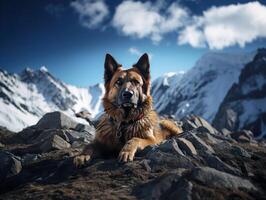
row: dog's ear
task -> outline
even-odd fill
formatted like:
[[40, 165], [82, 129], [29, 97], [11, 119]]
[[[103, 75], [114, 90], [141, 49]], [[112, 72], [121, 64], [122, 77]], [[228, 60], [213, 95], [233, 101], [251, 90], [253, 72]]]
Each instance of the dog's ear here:
[[138, 61], [134, 66], [134, 67], [138, 69], [146, 81], [150, 80], [150, 67], [148, 55], [147, 53], [146, 53], [142, 55]]
[[106, 54], [104, 67], [105, 67], [104, 77], [105, 83], [105, 84], [109, 82], [112, 78], [114, 74], [119, 67], [121, 67], [121, 65], [117, 63], [115, 59], [109, 54]]

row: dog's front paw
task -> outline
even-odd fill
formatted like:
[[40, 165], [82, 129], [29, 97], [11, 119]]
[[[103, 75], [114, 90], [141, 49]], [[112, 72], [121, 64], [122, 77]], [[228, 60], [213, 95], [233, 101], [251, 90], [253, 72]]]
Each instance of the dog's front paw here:
[[137, 150], [137, 147], [135, 143], [133, 142], [135, 141], [129, 141], [129, 142], [125, 144], [125, 145], [122, 149], [119, 154], [118, 159], [120, 162], [124, 162], [133, 161], [135, 154]]
[[89, 155], [80, 155], [75, 157], [74, 156], [73, 162], [74, 166], [78, 168], [83, 166], [90, 160], [91, 156]]

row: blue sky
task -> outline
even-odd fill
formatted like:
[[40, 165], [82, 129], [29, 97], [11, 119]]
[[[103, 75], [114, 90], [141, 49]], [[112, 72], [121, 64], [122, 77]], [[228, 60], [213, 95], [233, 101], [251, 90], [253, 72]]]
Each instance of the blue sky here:
[[84, 87], [103, 81], [103, 66], [105, 54], [110, 52], [124, 67], [129, 67], [134, 64], [142, 53], [147, 52], [151, 57], [151, 63], [152, 79], [168, 72], [187, 70], [192, 67], [200, 56], [211, 50], [215, 51], [234, 52], [252, 51], [260, 47], [266, 47], [266, 10], [265, 1], [258, 1], [212, 0], [148, 1], [76, 0], [69, 1], [65, 0], [0, 0], [0, 67], [10, 72], [18, 73], [26, 67], [37, 69], [45, 65], [51, 73], [65, 82]]

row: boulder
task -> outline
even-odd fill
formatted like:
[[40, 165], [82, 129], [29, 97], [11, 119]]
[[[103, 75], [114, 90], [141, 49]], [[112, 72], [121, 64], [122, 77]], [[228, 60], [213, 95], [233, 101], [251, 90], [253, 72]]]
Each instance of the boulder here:
[[95, 129], [93, 132], [82, 131], [70, 130], [65, 130], [64, 133], [66, 136], [68, 142], [72, 144], [73, 143], [77, 141], [80, 141], [84, 143], [91, 143], [89, 142], [93, 141], [94, 137], [94, 133]]
[[230, 135], [232, 138], [240, 142], [244, 143], [253, 142], [254, 140], [254, 135], [251, 131], [247, 130], [242, 130], [240, 131], [232, 132]]
[[195, 165], [188, 157], [176, 154], [177, 155], [174, 155], [170, 153], [163, 152], [158, 149], [157, 149], [154, 151], [149, 152], [146, 156], [147, 159], [151, 161], [150, 164], [150, 166], [153, 172], [157, 170], [161, 170], [164, 168], [175, 168], [173, 169], [180, 168], [184, 168], [189, 169], [194, 167]]
[[22, 169], [21, 160], [19, 157], [15, 156], [11, 153], [4, 151], [0, 151], [0, 182], [1, 182], [7, 178], [14, 176], [18, 174], [19, 174]]
[[226, 138], [222, 138], [221, 139], [222, 135], [213, 134], [209, 133], [209, 131], [204, 127], [200, 127], [194, 130], [197, 132], [197, 136], [208, 143], [209, 144], [216, 144], [221, 142]]
[[0, 142], [0, 149], [5, 147], [5, 145]]
[[192, 170], [191, 177], [193, 180], [198, 181], [203, 184], [212, 187], [222, 188], [235, 189], [239, 189], [243, 188], [247, 190], [257, 190], [257, 188], [248, 180], [223, 172], [217, 170], [213, 168], [207, 167], [200, 167]]
[[79, 123], [74, 120], [70, 117], [63, 113], [58, 111], [54, 112], [53, 112], [45, 114], [38, 122], [35, 126], [36, 128], [40, 130], [47, 129], [75, 129]]
[[201, 153], [206, 153], [204, 152], [209, 153], [207, 152], [211, 153], [215, 153], [212, 147], [205, 142], [200, 138], [197, 136], [196, 132], [189, 132], [189, 134], [187, 134], [183, 137], [185, 138], [191, 142], [194, 146], [196, 149], [201, 151]]
[[89, 111], [85, 110], [84, 110], [82, 111], [81, 111], [75, 114], [75, 116], [81, 118], [85, 120], [91, 125], [93, 125], [92, 121], [91, 120], [91, 113]]
[[144, 187], [147, 187], [145, 193], [151, 193], [147, 195], [152, 199], [157, 200], [165, 198], [168, 195], [167, 192], [172, 186], [174, 184], [179, 180], [180, 177], [181, 176], [175, 173], [168, 173], [170, 174], [163, 175], [163, 176], [156, 179], [154, 181]]
[[222, 127], [221, 132], [224, 136], [227, 136], [231, 134], [231, 131], [227, 130], [229, 129], [223, 128]]
[[193, 184], [191, 182], [184, 179], [181, 179], [175, 186], [175, 188], [172, 194], [169, 195], [169, 199], [174, 200], [176, 199], [181, 200], [192, 200], [192, 194]]
[[203, 157], [204, 161], [206, 162], [207, 166], [217, 169], [217, 170], [225, 172], [236, 175], [241, 175], [241, 174], [240, 170], [237, 169], [229, 165], [222, 161], [219, 157], [209, 154], [205, 154]]
[[231, 150], [230, 148], [230, 152], [232, 153], [232, 155], [248, 158], [251, 158], [251, 154], [249, 153], [241, 147], [240, 146], [232, 145]]
[[[179, 181], [182, 177], [182, 175], [186, 170], [182, 168], [173, 171], [165, 174], [145, 184], [140, 187], [140, 194], [138, 194], [141, 200], [142, 199], [152, 199], [156, 200], [163, 199], [169, 199], [170, 196], [174, 196], [172, 191], [174, 191], [178, 190]], [[176, 198], [174, 199], [178, 199], [180, 198]]]
[[219, 134], [219, 132], [213, 127], [204, 119], [198, 116], [193, 115], [189, 115], [181, 120], [183, 124], [182, 127], [184, 131], [190, 131], [197, 128], [201, 127], [205, 127], [208, 131], [209, 133], [214, 134]]
[[29, 165], [37, 161], [39, 157], [39, 154], [32, 154], [26, 153], [28, 154], [23, 155], [21, 159], [22, 161], [22, 165], [25, 166]]
[[197, 152], [193, 144], [188, 140], [184, 138], [177, 138], [176, 140], [178, 145], [181, 149], [184, 153], [185, 152], [186, 155], [191, 155], [189, 156], [197, 155]]
[[159, 150], [163, 152], [176, 154], [178, 155], [185, 156], [177, 143], [175, 139], [170, 139], [166, 141], [165, 141], [158, 146], [157, 145], [157, 150]]
[[57, 135], [54, 135], [54, 136], [45, 141], [46, 142], [41, 143], [39, 147], [40, 151], [44, 153], [44, 152], [48, 152], [54, 150], [66, 149], [71, 147], [71, 145], [61, 137]]

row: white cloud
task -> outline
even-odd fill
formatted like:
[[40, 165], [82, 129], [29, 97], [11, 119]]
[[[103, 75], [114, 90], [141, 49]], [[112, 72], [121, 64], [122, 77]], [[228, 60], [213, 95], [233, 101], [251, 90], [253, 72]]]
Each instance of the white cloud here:
[[70, 6], [79, 14], [79, 19], [82, 26], [89, 28], [95, 28], [99, 27], [107, 16], [108, 16], [109, 12], [108, 8], [104, 1], [105, 0], [76, 0], [72, 2], [71, 2]]
[[[177, 35], [177, 41], [178, 45], [188, 44], [195, 48], [202, 47], [207, 47], [211, 49], [221, 49], [236, 45], [243, 47], [247, 44], [257, 39], [266, 37], [266, 6], [258, 2], [251, 2], [243, 4], [234, 4], [216, 7], [212, 7], [204, 11], [202, 15], [198, 16], [193, 15], [185, 8], [176, 3], [169, 4], [162, 0], [153, 1], [149, 0], [144, 2], [140, 1], [126, 0], [120, 3], [116, 8], [110, 25], [124, 35], [139, 38], [149, 38], [155, 43], [159, 43], [167, 33], [175, 32]], [[100, 28], [103, 23], [109, 14], [108, 6], [106, 5], [105, 0], [76, 0], [71, 3], [71, 7], [79, 14], [79, 18], [82, 25], [88, 28]]]
[[229, 46], [238, 45], [242, 47], [258, 38], [262, 37], [266, 37], [266, 7], [258, 2], [251, 2], [244, 4], [239, 4], [217, 7], [213, 7], [203, 12], [202, 16], [193, 17], [191, 20], [192, 22], [181, 31], [180, 32], [178, 38], [178, 44], [189, 44], [194, 47], [203, 47], [207, 45], [211, 49], [222, 49]]
[[130, 1], [124, 1], [119, 5], [117, 7], [112, 21], [112, 25], [121, 32], [125, 35], [129, 36], [133, 36], [138, 38], [142, 38], [146, 37], [150, 38], [155, 42], [159, 42], [162, 38], [165, 33], [171, 32], [176, 30], [184, 24], [184, 22], [188, 15], [185, 9], [180, 7], [178, 4], [174, 3], [172, 4], [164, 10], [164, 15], [160, 12], [163, 8], [162, 3], [158, 3], [154, 4], [148, 1], [144, 3], [139, 1]]
[[[139, 57], [144, 54], [144, 53], [139, 50], [139, 49], [134, 47], [130, 47], [128, 50], [130, 54], [135, 55]], [[150, 61], [152, 59], [153, 55], [154, 54], [148, 53], [147, 53], [149, 57]]]
[[133, 55], [135, 55], [140, 56], [141, 54], [141, 53], [138, 49], [134, 47], [130, 47], [129, 50], [129, 52]]

